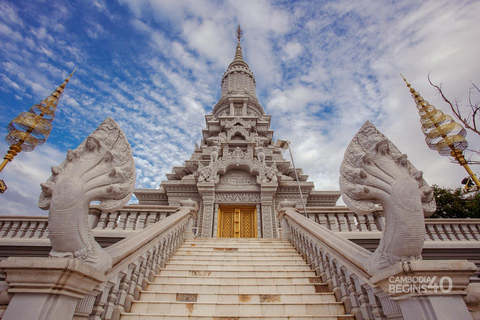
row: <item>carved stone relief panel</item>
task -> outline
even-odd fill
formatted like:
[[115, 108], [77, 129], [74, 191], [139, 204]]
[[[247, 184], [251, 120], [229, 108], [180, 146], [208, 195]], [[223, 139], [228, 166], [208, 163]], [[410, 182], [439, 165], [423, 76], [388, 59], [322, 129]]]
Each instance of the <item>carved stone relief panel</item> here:
[[262, 215], [263, 237], [266, 238], [272, 238], [274, 237], [273, 228], [273, 220], [272, 215], [273, 217], [271, 206], [265, 205], [261, 205], [262, 211]]
[[243, 170], [233, 169], [228, 171], [224, 176], [220, 176], [219, 182], [216, 186], [216, 190], [233, 190], [237, 191], [244, 190], [260, 190], [260, 188], [256, 181], [256, 177], [252, 175], [248, 172]]
[[206, 204], [204, 205], [203, 216], [202, 233], [201, 237], [212, 237], [212, 228], [214, 216], [214, 205], [212, 204]]
[[260, 193], [244, 193], [226, 192], [222, 192], [220, 193], [216, 193], [215, 196], [215, 202], [220, 203], [256, 203], [260, 202]]

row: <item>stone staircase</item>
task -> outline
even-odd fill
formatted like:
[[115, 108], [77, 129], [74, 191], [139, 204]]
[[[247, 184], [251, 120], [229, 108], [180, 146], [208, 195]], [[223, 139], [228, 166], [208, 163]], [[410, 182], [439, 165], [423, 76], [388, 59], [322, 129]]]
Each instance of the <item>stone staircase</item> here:
[[235, 320], [270, 319], [287, 320], [312, 320], [320, 319], [325, 320], [354, 319], [352, 315], [345, 315], [344, 304], [336, 301], [333, 293], [329, 292], [326, 284], [320, 282], [320, 280], [288, 241], [276, 239], [200, 239], [186, 241], [179, 249], [169, 262], [141, 294], [139, 300], [132, 303], [131, 313], [122, 313], [121, 320], [173, 319], [175, 320], [192, 319]]

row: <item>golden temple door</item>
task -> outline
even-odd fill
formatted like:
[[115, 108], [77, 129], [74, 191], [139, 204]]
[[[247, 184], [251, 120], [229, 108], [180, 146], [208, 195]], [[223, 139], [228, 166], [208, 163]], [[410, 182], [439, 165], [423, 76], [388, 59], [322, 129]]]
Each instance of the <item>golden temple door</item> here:
[[219, 207], [218, 220], [217, 237], [222, 238], [257, 238], [256, 207]]

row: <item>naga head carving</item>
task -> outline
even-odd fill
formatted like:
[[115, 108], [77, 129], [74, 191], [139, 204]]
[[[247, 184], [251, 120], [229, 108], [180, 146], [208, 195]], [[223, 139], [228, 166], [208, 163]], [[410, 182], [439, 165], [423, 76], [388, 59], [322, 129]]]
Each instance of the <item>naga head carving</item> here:
[[369, 214], [375, 209], [377, 204], [382, 205], [386, 220], [386, 224], [383, 236], [378, 247], [366, 264], [367, 271], [372, 274], [377, 270], [388, 267], [401, 260], [420, 259], [423, 246], [425, 231], [424, 217], [432, 215], [436, 208], [434, 196], [432, 190], [422, 177], [422, 172], [417, 170], [408, 160], [406, 155], [401, 153], [392, 142], [379, 132], [374, 125], [367, 121], [351, 141], [346, 151], [340, 170], [340, 187], [344, 201], [350, 209], [360, 215]]
[[69, 150], [66, 158], [58, 167], [52, 167], [52, 175], [46, 182], [41, 184], [42, 191], [38, 203], [39, 207], [45, 210], [50, 209], [49, 218], [49, 233], [52, 246], [51, 256], [60, 257], [73, 257], [84, 261], [106, 271], [111, 264], [111, 260], [96, 242], [91, 234], [88, 222], [88, 208], [91, 201], [100, 201], [99, 208], [104, 211], [113, 211], [122, 207], [130, 200], [135, 184], [135, 167], [132, 152], [128, 141], [120, 128], [112, 118], [109, 117], [74, 150]]

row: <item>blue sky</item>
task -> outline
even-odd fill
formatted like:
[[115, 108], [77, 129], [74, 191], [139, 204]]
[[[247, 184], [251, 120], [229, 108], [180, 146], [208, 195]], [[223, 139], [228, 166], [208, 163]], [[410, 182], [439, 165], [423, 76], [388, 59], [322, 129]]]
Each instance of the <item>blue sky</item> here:
[[[41, 183], [50, 177], [50, 167], [64, 160], [67, 149], [73, 149], [109, 115], [120, 124], [132, 146], [137, 170], [137, 188], [156, 188], [172, 168], [190, 157], [205, 125], [204, 115], [210, 113], [220, 94], [220, 78], [235, 55], [235, 29], [240, 23], [245, 34], [242, 42], [244, 57], [257, 79], [257, 95], [267, 114], [271, 114], [275, 138], [291, 140], [296, 164], [315, 182], [317, 190], [338, 190], [338, 172], [346, 146], [363, 123], [369, 119], [405, 153], [417, 168], [424, 171], [427, 182], [455, 188], [466, 174], [460, 168], [426, 147], [416, 108], [399, 74], [401, 72], [428, 101], [448, 114], [448, 108], [428, 84], [427, 76], [430, 71], [432, 80], [443, 85], [447, 95], [463, 104], [467, 102], [470, 82], [480, 83], [479, 1], [252, 1], [180, 1], [132, 0], [27, 1], [0, 1], [0, 128], [4, 128], [20, 112], [26, 111], [51, 93], [73, 69], [77, 70], [60, 101], [49, 140], [30, 153], [21, 153], [0, 175], [10, 188], [0, 198], [0, 214], [47, 214], [36, 207]], [[470, 148], [480, 150], [480, 139], [469, 133]], [[0, 152], [4, 155], [9, 147], [1, 141]]]

